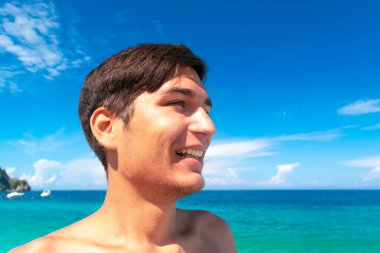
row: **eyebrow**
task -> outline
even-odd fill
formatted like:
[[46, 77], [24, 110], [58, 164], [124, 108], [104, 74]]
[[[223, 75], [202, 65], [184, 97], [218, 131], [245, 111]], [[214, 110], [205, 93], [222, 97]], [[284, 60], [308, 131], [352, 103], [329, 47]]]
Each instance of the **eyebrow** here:
[[[188, 97], [193, 98], [197, 97], [197, 95], [193, 90], [185, 88], [181, 88], [175, 87], [170, 89], [169, 89], [162, 92], [161, 94], [164, 95], [181, 94]], [[210, 97], [207, 96], [204, 102], [207, 106], [212, 107], [212, 103]]]

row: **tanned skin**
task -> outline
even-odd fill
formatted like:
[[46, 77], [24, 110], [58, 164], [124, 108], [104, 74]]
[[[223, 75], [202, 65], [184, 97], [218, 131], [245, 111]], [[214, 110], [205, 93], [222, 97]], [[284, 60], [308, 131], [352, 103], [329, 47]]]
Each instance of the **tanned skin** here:
[[[83, 220], [12, 250], [8, 253], [59, 253], [63, 252], [90, 253], [140, 253], [144, 252], [231, 253], [237, 252], [230, 228], [223, 220], [206, 211], [189, 211], [176, 208], [176, 200], [202, 189], [204, 185], [202, 173], [204, 155], [214, 133], [215, 128], [208, 114], [211, 106], [211, 102], [206, 91], [194, 69], [187, 67], [180, 67], [178, 71], [165, 81], [163, 85], [155, 92], [151, 93], [146, 92], [137, 97], [134, 104], [134, 111], [129, 124], [125, 126], [123, 121], [105, 108], [100, 107], [93, 114], [91, 120], [91, 129], [97, 140], [106, 149], [108, 166], [108, 186], [106, 198], [101, 208], [96, 212]], [[184, 154], [192, 151], [194, 155]]]

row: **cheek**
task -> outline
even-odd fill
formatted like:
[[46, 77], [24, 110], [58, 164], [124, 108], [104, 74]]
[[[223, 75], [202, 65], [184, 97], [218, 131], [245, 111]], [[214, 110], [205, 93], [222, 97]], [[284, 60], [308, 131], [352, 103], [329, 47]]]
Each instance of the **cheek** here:
[[182, 117], [177, 116], [175, 117], [170, 117], [170, 115], [156, 115], [155, 118], [151, 118], [148, 123], [149, 129], [146, 126], [146, 136], [149, 136], [146, 141], [150, 142], [154, 140], [156, 145], [164, 145], [164, 143], [171, 143], [179, 141], [178, 139], [181, 139], [181, 136], [186, 136], [187, 128], [186, 120]]
[[166, 157], [170, 156], [174, 148], [183, 145], [186, 139], [187, 127], [188, 129], [186, 117], [178, 113], [169, 112], [169, 111], [158, 110], [154, 108], [147, 107], [131, 121], [130, 130], [130, 138], [133, 139], [133, 144], [129, 147], [134, 150], [130, 151], [139, 157], [145, 157], [146, 159], [151, 161], [155, 159], [161, 160]]

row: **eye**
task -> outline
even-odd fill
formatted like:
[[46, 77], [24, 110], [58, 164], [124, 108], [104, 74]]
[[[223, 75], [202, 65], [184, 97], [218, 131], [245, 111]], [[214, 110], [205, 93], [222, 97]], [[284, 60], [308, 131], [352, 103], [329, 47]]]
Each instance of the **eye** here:
[[172, 101], [167, 104], [169, 105], [178, 106], [182, 108], [186, 107], [185, 106], [185, 101], [181, 100], [174, 100], [176, 101]]

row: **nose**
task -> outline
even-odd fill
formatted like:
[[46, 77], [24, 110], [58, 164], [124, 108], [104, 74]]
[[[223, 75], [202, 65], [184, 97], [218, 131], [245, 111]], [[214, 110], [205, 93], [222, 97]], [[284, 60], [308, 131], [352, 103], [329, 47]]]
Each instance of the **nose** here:
[[211, 137], [215, 134], [216, 130], [215, 126], [209, 115], [204, 109], [205, 108], [200, 107], [192, 116], [192, 121], [189, 127], [189, 130], [195, 133], [198, 133], [206, 135], [206, 136]]

